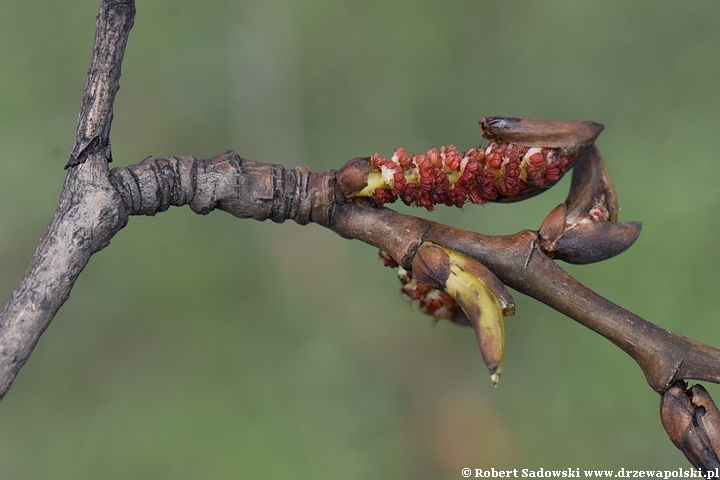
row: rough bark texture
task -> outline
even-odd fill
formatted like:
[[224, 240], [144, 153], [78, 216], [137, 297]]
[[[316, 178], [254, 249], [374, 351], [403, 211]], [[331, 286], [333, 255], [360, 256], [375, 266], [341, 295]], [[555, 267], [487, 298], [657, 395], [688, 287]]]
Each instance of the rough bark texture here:
[[93, 254], [106, 246], [117, 231], [127, 223], [129, 212], [120, 196], [110, 183], [107, 164], [111, 158], [109, 138], [114, 98], [119, 86], [120, 67], [135, 11], [134, 1], [103, 1], [98, 14], [95, 43], [75, 140], [68, 167], [75, 166], [69, 170], [61, 193], [58, 207], [46, 233], [42, 239], [31, 264], [0, 316], [0, 398], [7, 392], [19, 370], [25, 363], [41, 335], [70, 294], [71, 288]]
[[[135, 10], [134, 0], [115, 0], [103, 2], [97, 16], [97, 24], [95, 42], [82, 105], [79, 116], [77, 134], [66, 169], [84, 162], [90, 153], [109, 147], [115, 95], [119, 89], [122, 62], [130, 30], [134, 24]], [[108, 150], [108, 161], [112, 160]]]
[[290, 219], [302, 225], [312, 222], [327, 225], [331, 207], [334, 201], [335, 183], [334, 171], [322, 174], [313, 174], [305, 167], [286, 169], [281, 165], [256, 163], [242, 158], [230, 150], [206, 160], [188, 156], [156, 158], [149, 157], [137, 165], [112, 169], [110, 174], [112, 183], [121, 194], [132, 215], [153, 215], [166, 210], [171, 206], [189, 205], [195, 213], [207, 214], [216, 208], [230, 213], [239, 218], [248, 218], [261, 221], [269, 219], [277, 223]]
[[105, 160], [100, 156], [90, 155], [86, 163], [70, 171], [53, 219], [36, 252], [32, 262], [0, 316], [0, 396], [6, 393], [20, 368], [24, 365], [37, 342], [59, 309], [69, 297], [71, 288], [93, 254], [108, 245], [111, 238], [128, 222], [128, 212], [114, 188], [109, 183], [107, 174], [98, 174], [95, 164], [102, 164]]

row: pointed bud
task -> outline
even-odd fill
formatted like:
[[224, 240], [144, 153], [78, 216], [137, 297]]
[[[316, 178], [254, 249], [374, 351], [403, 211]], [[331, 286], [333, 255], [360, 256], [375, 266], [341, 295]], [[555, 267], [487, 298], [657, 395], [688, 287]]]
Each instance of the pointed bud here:
[[503, 316], [514, 314], [514, 303], [512, 297], [495, 275], [477, 261], [457, 252], [426, 241], [419, 247], [413, 260], [413, 274], [417, 280], [447, 292], [460, 306], [475, 330], [477, 339], [484, 361], [490, 372], [493, 383], [497, 385], [502, 368], [502, 358], [504, 350], [504, 331]]
[[641, 231], [642, 224], [638, 222], [614, 222], [602, 221], [583, 224], [566, 231], [554, 244], [553, 252], [547, 252], [553, 258], [559, 259], [572, 264], [587, 264], [602, 261], [613, 257], [627, 250], [637, 239]]
[[620, 254], [632, 245], [639, 236], [641, 229], [641, 223], [637, 222], [616, 223], [618, 210], [616, 192], [597, 148], [593, 144], [581, 157], [574, 169], [570, 191], [564, 204], [554, 209], [543, 222], [539, 231], [539, 246], [548, 256], [574, 264], [586, 264], [601, 261]]
[[706, 472], [720, 467], [720, 413], [706, 390], [701, 385], [696, 385], [687, 390], [687, 384], [681, 381], [674, 385], [662, 395], [660, 406], [661, 421], [673, 444], [680, 449], [693, 466]]
[[560, 148], [581, 148], [592, 144], [605, 127], [592, 121], [558, 121], [511, 117], [487, 117], [480, 120], [480, 124], [483, 131], [483, 137], [491, 141], [508, 142], [520, 145], [535, 147]]

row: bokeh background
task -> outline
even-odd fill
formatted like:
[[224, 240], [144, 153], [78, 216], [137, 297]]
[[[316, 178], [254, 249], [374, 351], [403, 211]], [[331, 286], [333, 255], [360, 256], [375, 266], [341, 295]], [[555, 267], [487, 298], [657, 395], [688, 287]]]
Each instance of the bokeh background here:
[[[127, 479], [341, 478], [456, 479], [463, 468], [665, 469], [690, 466], [667, 438], [658, 418], [658, 399], [635, 364], [610, 343], [536, 301], [517, 294], [517, 316], [508, 319], [505, 369], [500, 387], [493, 389], [471, 331], [444, 323], [435, 325], [400, 296], [395, 273], [382, 267], [375, 249], [316, 227], [240, 220], [218, 211], [204, 217], [178, 207], [153, 218], [135, 218], [91, 262], [0, 406], [0, 479]], [[453, 142], [463, 150], [481, 143], [477, 119], [487, 115], [594, 120], [607, 126], [598, 142], [618, 190], [622, 220], [643, 220], [643, 234], [631, 250], [602, 264], [567, 268], [590, 288], [657, 324], [712, 345], [720, 345], [718, 279], [720, 108], [720, 4], [712, 1], [445, 1], [253, 0], [243, 1], [141, 0], [127, 50], [111, 138], [116, 166], [136, 163], [149, 155], [192, 154], [206, 158], [229, 148], [253, 160], [324, 170], [337, 168], [354, 156], [389, 154], [399, 145], [413, 152]], [[0, 297], [4, 303], [23, 274], [55, 208], [73, 138], [92, 45], [98, 1], [0, 0]], [[527, 203], [412, 213], [467, 229], [497, 234], [538, 227], [547, 212], [565, 198], [568, 181]], [[708, 387], [719, 401], [720, 389]]]

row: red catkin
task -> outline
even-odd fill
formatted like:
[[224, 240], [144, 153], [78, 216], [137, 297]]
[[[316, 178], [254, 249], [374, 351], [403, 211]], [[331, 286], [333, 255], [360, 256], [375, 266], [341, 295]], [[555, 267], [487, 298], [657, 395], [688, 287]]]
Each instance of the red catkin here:
[[477, 204], [504, 199], [510, 199], [534, 188], [545, 188], [558, 181], [571, 165], [571, 159], [560, 150], [547, 148], [531, 148], [520, 145], [493, 142], [485, 149], [471, 149], [462, 154], [454, 145], [434, 147], [424, 154], [409, 154], [401, 147], [397, 148], [389, 161], [375, 152], [370, 158], [371, 171], [381, 172], [385, 187], [375, 189], [372, 194], [378, 208], [400, 199], [407, 205], [417, 205], [432, 211], [435, 205], [442, 204], [463, 207], [467, 201]]

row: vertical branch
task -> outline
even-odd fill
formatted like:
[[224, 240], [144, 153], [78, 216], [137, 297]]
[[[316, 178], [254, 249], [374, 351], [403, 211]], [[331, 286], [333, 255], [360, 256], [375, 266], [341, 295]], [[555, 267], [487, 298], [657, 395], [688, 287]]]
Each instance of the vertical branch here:
[[[135, 9], [134, 0], [105, 0], [101, 5], [97, 18], [95, 41], [81, 109], [79, 116], [76, 137], [66, 169], [84, 162], [88, 155], [100, 149], [104, 149], [110, 146], [109, 138], [113, 115], [114, 100], [119, 87], [119, 80], [121, 73], [121, 66], [130, 30], [134, 24]], [[107, 160], [111, 162], [111, 156], [108, 150]]]
[[99, 10], [94, 48], [79, 119], [75, 143], [67, 167], [71, 167], [65, 181], [57, 209], [28, 269], [0, 315], [0, 399], [7, 392], [21, 367], [25, 364], [37, 342], [59, 309], [69, 297], [72, 286], [92, 255], [109, 244], [110, 240], [128, 221], [128, 209], [110, 182], [107, 164], [111, 158], [109, 138], [114, 99], [119, 85], [120, 68], [130, 29], [133, 23], [135, 9], [133, 0], [105, 0]]

